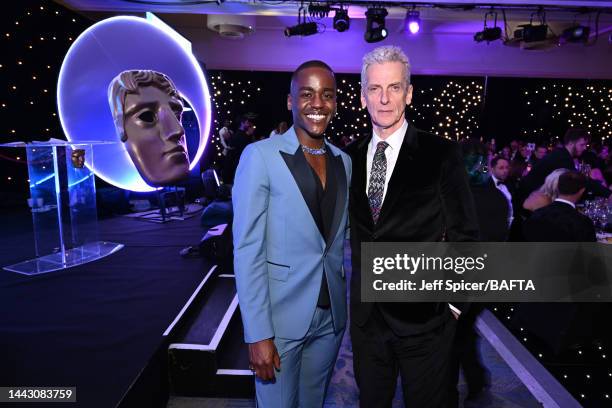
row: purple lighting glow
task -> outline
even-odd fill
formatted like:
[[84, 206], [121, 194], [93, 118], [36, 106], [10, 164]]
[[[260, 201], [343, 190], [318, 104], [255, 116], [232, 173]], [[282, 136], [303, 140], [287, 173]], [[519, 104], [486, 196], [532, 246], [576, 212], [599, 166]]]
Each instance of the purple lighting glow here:
[[412, 34], [417, 34], [420, 30], [420, 16], [418, 11], [413, 10], [407, 12], [405, 23], [406, 26], [408, 31]]
[[200, 65], [196, 59], [172, 33], [142, 18], [119, 16], [98, 22], [83, 32], [70, 48], [63, 62], [58, 80], [57, 103], [62, 127], [69, 141], [77, 143], [92, 141], [118, 142], [112, 144], [97, 146], [95, 152], [95, 174], [107, 182], [121, 188], [134, 191], [155, 191], [141, 177], [116, 132], [107, 99], [107, 89], [110, 82], [119, 72], [132, 69], [149, 69], [164, 73], [172, 79], [183, 98], [189, 103], [197, 119], [199, 130], [199, 143], [195, 152], [188, 152], [192, 168], [196, 165], [202, 155], [209, 136], [211, 124], [211, 104], [209, 88]]

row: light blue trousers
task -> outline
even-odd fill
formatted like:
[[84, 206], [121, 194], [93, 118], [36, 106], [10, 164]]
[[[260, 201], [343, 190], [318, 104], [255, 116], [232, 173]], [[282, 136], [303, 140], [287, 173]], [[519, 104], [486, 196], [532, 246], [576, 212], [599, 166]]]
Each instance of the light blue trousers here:
[[322, 309], [317, 307], [308, 331], [304, 338], [297, 340], [293, 340], [278, 338], [273, 339], [281, 359], [281, 371], [275, 371], [275, 381], [262, 381], [256, 378], [256, 396], [258, 408], [322, 408], [342, 339], [344, 330], [335, 334], [332, 320], [331, 309]]

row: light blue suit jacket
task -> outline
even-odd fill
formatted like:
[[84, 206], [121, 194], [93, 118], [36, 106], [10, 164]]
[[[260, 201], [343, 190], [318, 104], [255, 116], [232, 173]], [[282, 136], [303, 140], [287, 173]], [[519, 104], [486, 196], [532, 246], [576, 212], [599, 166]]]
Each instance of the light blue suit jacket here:
[[300, 339], [305, 336], [312, 320], [317, 303], [324, 271], [328, 284], [335, 332], [344, 330], [346, 323], [346, 279], [343, 266], [344, 239], [347, 235], [348, 188], [350, 184], [351, 170], [350, 157], [328, 143], [332, 165], [327, 172], [335, 171], [338, 189], [331, 232], [326, 239], [321, 235], [304, 197], [314, 185], [314, 179], [300, 148], [293, 126], [285, 134], [248, 145], [242, 155], [237, 169], [232, 196], [234, 211], [233, 229], [234, 251], [234, 268], [246, 342], [251, 343], [274, 337], [290, 339]]

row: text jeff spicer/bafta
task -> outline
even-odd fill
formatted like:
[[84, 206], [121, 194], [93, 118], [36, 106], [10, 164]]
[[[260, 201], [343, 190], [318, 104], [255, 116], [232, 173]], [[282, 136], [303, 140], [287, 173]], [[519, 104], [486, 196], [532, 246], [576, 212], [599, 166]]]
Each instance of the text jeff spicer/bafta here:
[[442, 279], [431, 281], [422, 280], [420, 286], [416, 282], [403, 279], [398, 282], [385, 282], [382, 280], [375, 280], [373, 283], [374, 290], [379, 291], [446, 291], [457, 292], [470, 291], [475, 292], [498, 291], [510, 291], [514, 290], [525, 291], [535, 291], [535, 286], [532, 280], [521, 280], [517, 279], [503, 280], [496, 280], [492, 279], [481, 282], [471, 282], [463, 280], [459, 281], [450, 280], [442, 280]]

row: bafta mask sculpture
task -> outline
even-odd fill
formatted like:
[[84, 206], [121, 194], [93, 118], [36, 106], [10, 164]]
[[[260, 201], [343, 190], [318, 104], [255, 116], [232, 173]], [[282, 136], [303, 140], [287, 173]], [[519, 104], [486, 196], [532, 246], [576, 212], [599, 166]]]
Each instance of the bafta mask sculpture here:
[[85, 150], [83, 149], [73, 149], [71, 153], [71, 160], [74, 167], [80, 169], [84, 167], [85, 163]]
[[177, 90], [170, 78], [161, 73], [148, 70], [130, 70], [121, 73], [113, 79], [108, 88], [108, 98], [117, 132], [137, 170], [143, 179], [151, 186], [158, 187], [173, 185], [187, 177], [189, 172], [189, 164], [184, 129], [181, 124], [181, 117], [183, 110], [183, 103]]

